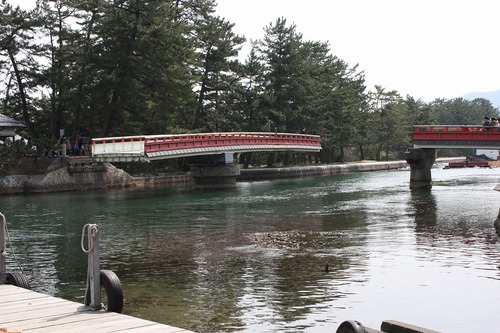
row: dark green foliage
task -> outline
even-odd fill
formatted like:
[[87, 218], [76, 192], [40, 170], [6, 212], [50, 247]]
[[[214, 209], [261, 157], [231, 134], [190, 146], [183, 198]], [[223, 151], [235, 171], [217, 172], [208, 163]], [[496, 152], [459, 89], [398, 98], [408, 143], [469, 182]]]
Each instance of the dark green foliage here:
[[462, 98], [457, 98], [451, 100], [437, 99], [430, 104], [433, 112], [436, 118], [436, 124], [463, 125], [463, 124], [474, 125], [481, 125], [484, 117], [486, 116], [491, 117], [498, 117], [498, 110], [493, 107], [490, 101], [482, 98], [474, 99], [473, 101], [469, 101]]
[[231, 95], [238, 90], [241, 68], [236, 61], [232, 60], [238, 55], [238, 51], [245, 39], [232, 33], [232, 24], [218, 17], [206, 17], [196, 26], [197, 38], [197, 58], [198, 62], [195, 68], [194, 73], [198, 81], [195, 87], [196, 95], [196, 107], [193, 121], [192, 130], [200, 132], [210, 132], [229, 131], [233, 129], [233, 124], [229, 122]]
[[30, 136], [36, 136], [39, 132], [37, 117], [33, 116], [39, 102], [32, 96], [40, 91], [39, 81], [44, 67], [42, 63], [44, 47], [35, 42], [45, 22], [36, 10], [28, 12], [15, 8], [5, 2], [0, 2], [0, 9], [1, 13], [0, 18], [0, 72], [3, 77], [2, 94], [4, 111], [10, 116], [23, 121], [27, 127]]
[[357, 159], [386, 159], [401, 158], [402, 154], [411, 144], [412, 124], [480, 124], [484, 116], [497, 116], [498, 112], [488, 100], [438, 99], [428, 105], [410, 96], [403, 98], [396, 92], [377, 87], [371, 92], [366, 92], [364, 74], [357, 65], [352, 66], [332, 54], [329, 43], [304, 40], [297, 27], [281, 17], [264, 28], [265, 34], [262, 40], [253, 41], [252, 50], [244, 62], [239, 62], [240, 50], [245, 38], [233, 32], [234, 24], [215, 15], [216, 2], [212, 0], [49, 0], [40, 0], [37, 9], [27, 12], [0, 2], [0, 75], [3, 83], [0, 87], [1, 112], [27, 124], [24, 137], [32, 137], [41, 151], [49, 151], [63, 129], [67, 137], [86, 136], [92, 137], [197, 132], [250, 131], [261, 132], [305, 132], [322, 136], [323, 151], [319, 154], [245, 154], [240, 157], [245, 165], [254, 165], [346, 161]]

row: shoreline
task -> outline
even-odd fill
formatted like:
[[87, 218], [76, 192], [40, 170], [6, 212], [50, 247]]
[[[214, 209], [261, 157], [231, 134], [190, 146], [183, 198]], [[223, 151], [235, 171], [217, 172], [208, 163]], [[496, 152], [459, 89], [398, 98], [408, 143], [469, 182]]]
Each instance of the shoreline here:
[[[133, 188], [146, 188], [156, 186], [194, 186], [194, 179], [189, 173], [183, 174], [148, 176], [133, 176], [109, 163], [103, 163], [95, 166], [91, 165], [78, 167], [61, 165], [49, 168], [47, 173], [34, 175], [17, 175], [0, 177], [0, 195], [33, 194], [64, 192]], [[346, 173], [378, 171], [387, 170], [395, 170], [409, 167], [406, 161], [362, 161], [353, 163], [337, 164], [299, 166], [275, 168], [258, 168], [240, 169], [240, 176], [236, 177], [236, 182], [247, 181], [255, 181], [304, 177], [323, 176]], [[438, 158], [435, 162], [445, 162], [461, 160], [466, 158]]]
[[[238, 176], [236, 181], [247, 181], [260, 180], [301, 177], [318, 176], [326, 176], [336, 174], [360, 172], [380, 171], [385, 170], [393, 170], [405, 168], [409, 168], [409, 164], [405, 161], [363, 161], [340, 164], [315, 165], [305, 166], [300, 166], [277, 168], [267, 168], [241, 169], [239, 178]], [[465, 157], [454, 157], [450, 158], [437, 158], [435, 163], [445, 163], [453, 161], [460, 161], [465, 160]]]

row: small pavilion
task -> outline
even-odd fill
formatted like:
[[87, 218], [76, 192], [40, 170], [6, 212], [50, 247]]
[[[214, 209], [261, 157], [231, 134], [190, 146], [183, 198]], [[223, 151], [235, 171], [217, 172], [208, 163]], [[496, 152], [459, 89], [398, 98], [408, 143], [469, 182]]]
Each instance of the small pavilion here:
[[26, 127], [24, 124], [14, 119], [4, 115], [0, 113], [0, 137], [1, 139], [10, 138], [14, 139], [16, 135], [16, 130], [21, 129]]

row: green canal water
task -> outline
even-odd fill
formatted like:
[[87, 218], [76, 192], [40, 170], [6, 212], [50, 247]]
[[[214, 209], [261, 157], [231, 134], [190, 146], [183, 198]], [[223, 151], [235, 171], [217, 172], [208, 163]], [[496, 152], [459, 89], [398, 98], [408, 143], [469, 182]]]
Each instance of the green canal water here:
[[[87, 257], [81, 250], [82, 227], [92, 222], [99, 226], [101, 245], [101, 268], [113, 270], [120, 278], [124, 291], [124, 313], [198, 332], [334, 332], [342, 321], [354, 318], [369, 327], [379, 327], [382, 320], [394, 319], [444, 332], [487, 332], [500, 330], [500, 318], [496, 312], [500, 306], [500, 243], [493, 227], [500, 205], [500, 192], [492, 190], [500, 181], [500, 169], [445, 169], [437, 164], [433, 170], [433, 188], [429, 191], [409, 191], [409, 170], [387, 171], [284, 180], [238, 183], [236, 190], [199, 191], [189, 188], [168, 188], [0, 197], [0, 210], [6, 217], [16, 256], [34, 290], [83, 303]], [[8, 263], [9, 272], [18, 268], [9, 250]]]

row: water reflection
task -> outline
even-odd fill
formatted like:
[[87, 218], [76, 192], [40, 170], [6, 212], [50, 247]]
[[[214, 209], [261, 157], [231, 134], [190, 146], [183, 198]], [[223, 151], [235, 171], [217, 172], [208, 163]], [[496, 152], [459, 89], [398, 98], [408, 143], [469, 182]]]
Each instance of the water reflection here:
[[[153, 189], [149, 191], [115, 191], [0, 198], [2, 211], [7, 217], [16, 252], [34, 289], [81, 302], [86, 270], [86, 257], [79, 247], [83, 224], [97, 223], [101, 234], [101, 262], [103, 268], [113, 269], [121, 279], [125, 293], [124, 313], [200, 332], [278, 332], [282, 331], [333, 332], [342, 320], [354, 318], [376, 328], [383, 319], [393, 318], [444, 331], [467, 332], [481, 320], [486, 323], [500, 323], [493, 315], [479, 309], [498, 307], [500, 303], [494, 295], [500, 291], [499, 260], [500, 247], [492, 223], [498, 212], [498, 202], [490, 186], [499, 177], [489, 171], [471, 170], [445, 172], [433, 169], [434, 185], [431, 191], [409, 191], [409, 171], [379, 172], [264, 182], [240, 183], [235, 190], [199, 192], [188, 189]], [[475, 209], [487, 197], [490, 203], [482, 209]], [[468, 301], [465, 305], [459, 297], [466, 297]], [[9, 258], [9, 268], [15, 263]], [[470, 317], [474, 324], [467, 326]]]
[[434, 195], [430, 189], [411, 189], [411, 195], [410, 199], [408, 203], [412, 210], [410, 216], [413, 215], [415, 223], [415, 229], [417, 233], [422, 232], [427, 232], [437, 225], [437, 206], [436, 199]]

